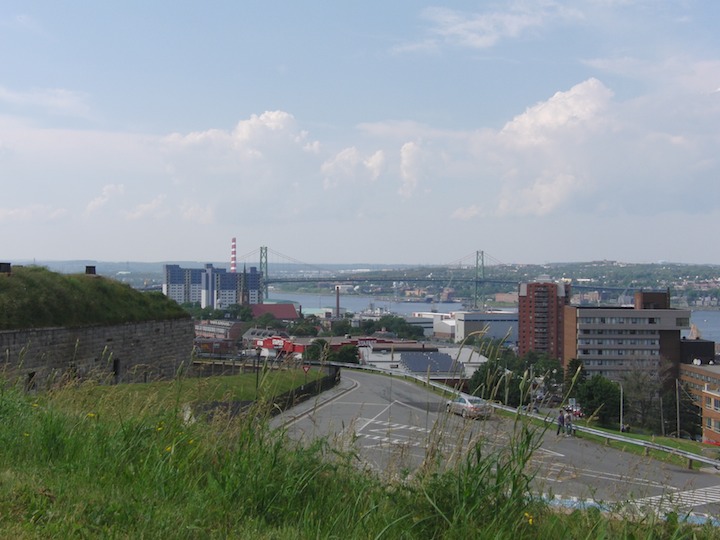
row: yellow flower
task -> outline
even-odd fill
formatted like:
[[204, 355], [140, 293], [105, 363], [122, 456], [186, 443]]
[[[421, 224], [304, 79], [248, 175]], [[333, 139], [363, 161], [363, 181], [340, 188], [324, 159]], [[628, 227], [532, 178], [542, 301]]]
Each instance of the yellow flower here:
[[94, 418], [96, 416], [95, 413], [89, 412], [91, 413], [87, 413], [87, 418]]
[[527, 512], [526, 513], [525, 511], [524, 516], [527, 521], [529, 525], [533, 525], [533, 516]]
[[26, 431], [23, 435], [25, 436], [23, 437], [29, 437], [29, 433], [27, 432]]
[[188, 442], [188, 444], [192, 444], [194, 443], [194, 439], [190, 439]]
[[167, 446], [165, 449], [166, 452], [171, 452], [172, 450], [172, 446]]
[[32, 407], [36, 408], [40, 406], [39, 405], [38, 403], [32, 403]]

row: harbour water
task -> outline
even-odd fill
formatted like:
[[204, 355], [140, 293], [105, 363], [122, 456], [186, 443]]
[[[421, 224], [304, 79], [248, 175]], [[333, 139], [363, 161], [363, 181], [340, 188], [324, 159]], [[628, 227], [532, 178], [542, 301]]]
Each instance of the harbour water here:
[[[395, 299], [385, 297], [381, 298], [357, 295], [340, 295], [340, 307], [350, 312], [356, 313], [368, 310], [391, 313], [401, 315], [410, 315], [416, 312], [428, 312], [449, 313], [464, 310], [463, 305], [459, 303], [446, 303], [406, 302], [399, 298]], [[698, 328], [701, 338], [714, 341], [720, 344], [720, 310], [693, 310], [691, 314], [691, 323]], [[298, 303], [305, 309], [312, 309], [335, 308], [336, 300], [334, 295], [295, 294], [271, 291], [269, 301], [289, 301]], [[684, 332], [685, 336], [690, 332]]]

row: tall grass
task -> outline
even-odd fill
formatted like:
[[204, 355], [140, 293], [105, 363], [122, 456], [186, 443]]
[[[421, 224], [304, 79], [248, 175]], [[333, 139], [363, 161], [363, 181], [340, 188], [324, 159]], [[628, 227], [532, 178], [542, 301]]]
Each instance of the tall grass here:
[[11, 538], [309, 538], [619, 538], [672, 538], [713, 537], [712, 529], [693, 529], [680, 523], [625, 522], [594, 512], [559, 513], [530, 496], [532, 476], [528, 463], [538, 443], [537, 431], [519, 415], [511, 438], [500, 449], [480, 440], [453, 460], [447, 459], [448, 427], [440, 423], [429, 442], [429, 457], [417, 471], [391, 480], [366, 469], [353, 448], [342, 448], [325, 438], [303, 446], [290, 440], [282, 430], [271, 430], [263, 398], [247, 415], [237, 417], [215, 414], [211, 420], [184, 421], [185, 381], [176, 381], [174, 389], [161, 395], [133, 393], [135, 401], [148, 400], [126, 408], [116, 394], [93, 393], [94, 401], [75, 386], [41, 396], [30, 396], [15, 387], [2, 386], [0, 397], [0, 536]]

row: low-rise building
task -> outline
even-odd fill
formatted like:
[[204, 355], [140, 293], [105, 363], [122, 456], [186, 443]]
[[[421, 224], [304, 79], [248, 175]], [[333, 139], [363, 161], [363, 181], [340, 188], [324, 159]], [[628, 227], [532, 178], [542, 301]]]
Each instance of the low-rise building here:
[[709, 363], [704, 365], [699, 360], [695, 364], [680, 364], [679, 376], [681, 384], [688, 389], [695, 402], [701, 409], [703, 441], [720, 445], [720, 365]]

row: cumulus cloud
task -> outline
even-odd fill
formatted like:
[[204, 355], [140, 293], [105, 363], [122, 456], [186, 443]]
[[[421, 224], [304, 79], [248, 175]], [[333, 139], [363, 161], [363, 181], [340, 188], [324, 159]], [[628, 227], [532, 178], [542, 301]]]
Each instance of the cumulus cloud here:
[[580, 188], [582, 183], [573, 174], [558, 174], [552, 171], [547, 171], [534, 180], [531, 185], [520, 189], [506, 190], [501, 196], [498, 206], [497, 215], [501, 217], [522, 215], [547, 216], [555, 211], [568, 201], [573, 193]]
[[89, 202], [84, 213], [89, 214], [94, 212], [105, 206], [112, 197], [116, 195], [122, 195], [124, 191], [124, 185], [109, 184], [104, 186], [100, 195]]
[[592, 122], [603, 121], [599, 119], [601, 111], [605, 110], [614, 93], [594, 77], [572, 87], [568, 92], [558, 92], [548, 100], [529, 108], [522, 114], [517, 116], [502, 128], [501, 137], [510, 144], [529, 145], [535, 145], [547, 142], [555, 135], [581, 127], [592, 127]]
[[363, 159], [359, 150], [355, 147], [350, 147], [342, 150], [337, 154], [324, 162], [321, 166], [321, 171], [324, 176], [323, 184], [326, 189], [338, 187], [341, 181], [351, 181], [367, 178], [372, 181], [378, 178], [385, 164], [385, 159], [383, 151], [378, 151]]
[[402, 197], [408, 198], [414, 193], [418, 186], [420, 169], [420, 148], [418, 144], [414, 142], [408, 142], [403, 145], [400, 151], [400, 165], [401, 185], [398, 192]]
[[385, 165], [385, 153], [381, 150], [379, 150], [364, 160], [363, 163], [364, 165], [370, 173], [372, 180], [376, 180], [380, 175]]
[[474, 204], [469, 206], [465, 207], [458, 208], [452, 213], [450, 217], [457, 220], [466, 221], [478, 216], [481, 214], [481, 209], [479, 205]]
[[148, 202], [139, 204], [126, 214], [127, 219], [132, 220], [136, 220], [148, 217], [160, 218], [168, 214], [168, 210], [164, 206], [166, 195], [160, 195]]

